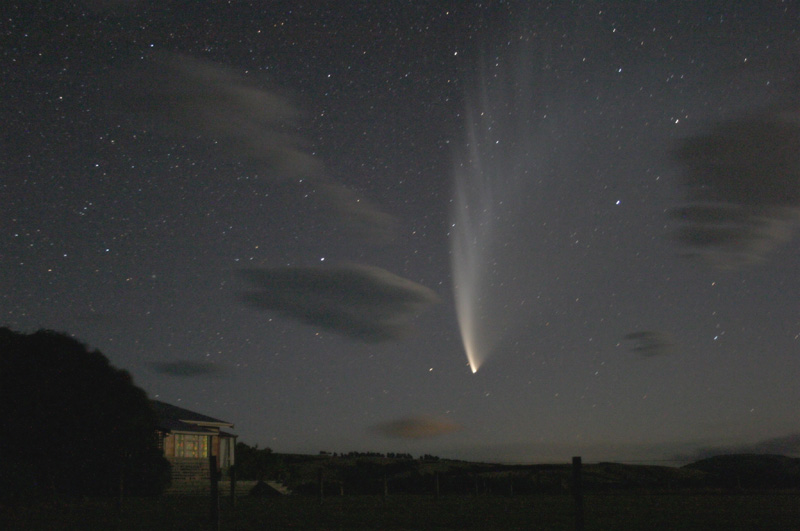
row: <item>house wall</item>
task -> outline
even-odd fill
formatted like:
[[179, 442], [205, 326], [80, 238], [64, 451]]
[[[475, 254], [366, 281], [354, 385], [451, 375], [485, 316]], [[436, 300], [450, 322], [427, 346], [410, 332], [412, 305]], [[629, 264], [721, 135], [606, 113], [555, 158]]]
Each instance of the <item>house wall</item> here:
[[[171, 464], [171, 475], [173, 487], [180, 488], [181, 484], [208, 482], [210, 477], [208, 457], [196, 458], [175, 456], [175, 434], [167, 434], [163, 440], [164, 455]], [[217, 467], [224, 473], [233, 463], [233, 446], [236, 439], [227, 437], [222, 438], [218, 435], [212, 435], [209, 447], [213, 455], [217, 456]]]
[[171, 471], [171, 475], [173, 483], [209, 482], [210, 478], [210, 472], [208, 459], [186, 458], [177, 458], [173, 457], [168, 459], [172, 467]]
[[163, 441], [164, 452], [164, 456], [168, 458], [174, 457], [175, 453], [174, 446], [175, 448], [175, 437], [171, 434], [166, 434]]

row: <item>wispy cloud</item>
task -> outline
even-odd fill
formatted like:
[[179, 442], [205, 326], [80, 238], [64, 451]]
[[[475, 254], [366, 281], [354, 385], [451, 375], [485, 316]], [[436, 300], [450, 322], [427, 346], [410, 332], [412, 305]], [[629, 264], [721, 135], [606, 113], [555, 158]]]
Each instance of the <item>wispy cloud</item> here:
[[407, 439], [419, 439], [436, 437], [462, 430], [461, 426], [449, 420], [445, 419], [423, 416], [417, 416], [404, 418], [389, 422], [380, 424], [374, 427], [374, 431], [389, 437]]
[[674, 353], [675, 343], [670, 334], [662, 331], [650, 330], [633, 332], [625, 335], [624, 339], [632, 342], [631, 350], [635, 353], [645, 357], [659, 356]]
[[239, 273], [253, 286], [252, 290], [241, 294], [242, 299], [256, 308], [273, 311], [311, 325], [320, 326], [347, 336], [369, 342], [378, 342], [401, 338], [410, 330], [412, 318], [430, 305], [439, 301], [438, 296], [429, 288], [376, 267], [354, 264], [346, 264], [341, 266], [319, 267], [291, 267], [243, 270]]
[[312, 154], [301, 132], [302, 113], [287, 97], [276, 90], [267, 90], [228, 67], [178, 54], [158, 54], [143, 67], [120, 75], [131, 94], [122, 110], [126, 114], [135, 109], [137, 116], [147, 121], [147, 127], [162, 133], [205, 143], [208, 155], [232, 161], [248, 161], [260, 173], [276, 181], [287, 183], [310, 183], [316, 198], [330, 209], [332, 221], [359, 237], [374, 243], [386, 243], [395, 236], [396, 222], [393, 217], [379, 210], [367, 200], [333, 179], [326, 173], [323, 162]]

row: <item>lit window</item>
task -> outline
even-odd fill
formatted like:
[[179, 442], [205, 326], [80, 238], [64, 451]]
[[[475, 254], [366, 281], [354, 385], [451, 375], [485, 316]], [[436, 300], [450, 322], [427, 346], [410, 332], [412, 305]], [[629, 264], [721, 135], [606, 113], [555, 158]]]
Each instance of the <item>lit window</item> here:
[[204, 458], [208, 458], [208, 437], [201, 435], [175, 434], [175, 457]]

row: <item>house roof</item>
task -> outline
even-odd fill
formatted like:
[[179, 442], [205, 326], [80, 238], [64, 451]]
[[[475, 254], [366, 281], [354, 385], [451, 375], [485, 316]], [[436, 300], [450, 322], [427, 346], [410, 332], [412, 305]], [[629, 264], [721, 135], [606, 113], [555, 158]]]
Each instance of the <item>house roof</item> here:
[[159, 428], [164, 431], [175, 433], [197, 434], [204, 435], [214, 435], [218, 433], [215, 430], [184, 422], [178, 420], [168, 419], [160, 419], [159, 424]]
[[159, 418], [160, 424], [165, 428], [175, 431], [189, 431], [193, 433], [203, 433], [208, 431], [201, 428], [205, 426], [218, 428], [223, 427], [234, 428], [232, 423], [198, 413], [170, 404], [156, 400], [151, 400], [151, 403]]

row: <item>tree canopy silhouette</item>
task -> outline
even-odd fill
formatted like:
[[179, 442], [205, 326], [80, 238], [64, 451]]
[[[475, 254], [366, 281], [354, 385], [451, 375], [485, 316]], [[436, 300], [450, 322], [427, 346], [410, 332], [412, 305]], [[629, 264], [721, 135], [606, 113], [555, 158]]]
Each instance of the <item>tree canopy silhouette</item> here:
[[169, 480], [169, 465], [156, 447], [157, 418], [144, 391], [135, 386], [129, 372], [113, 367], [105, 356], [63, 333], [42, 330], [28, 335], [0, 327], [0, 479], [0, 491], [5, 492], [70, 495], [117, 493], [123, 484], [125, 492], [143, 494], [159, 492]]

